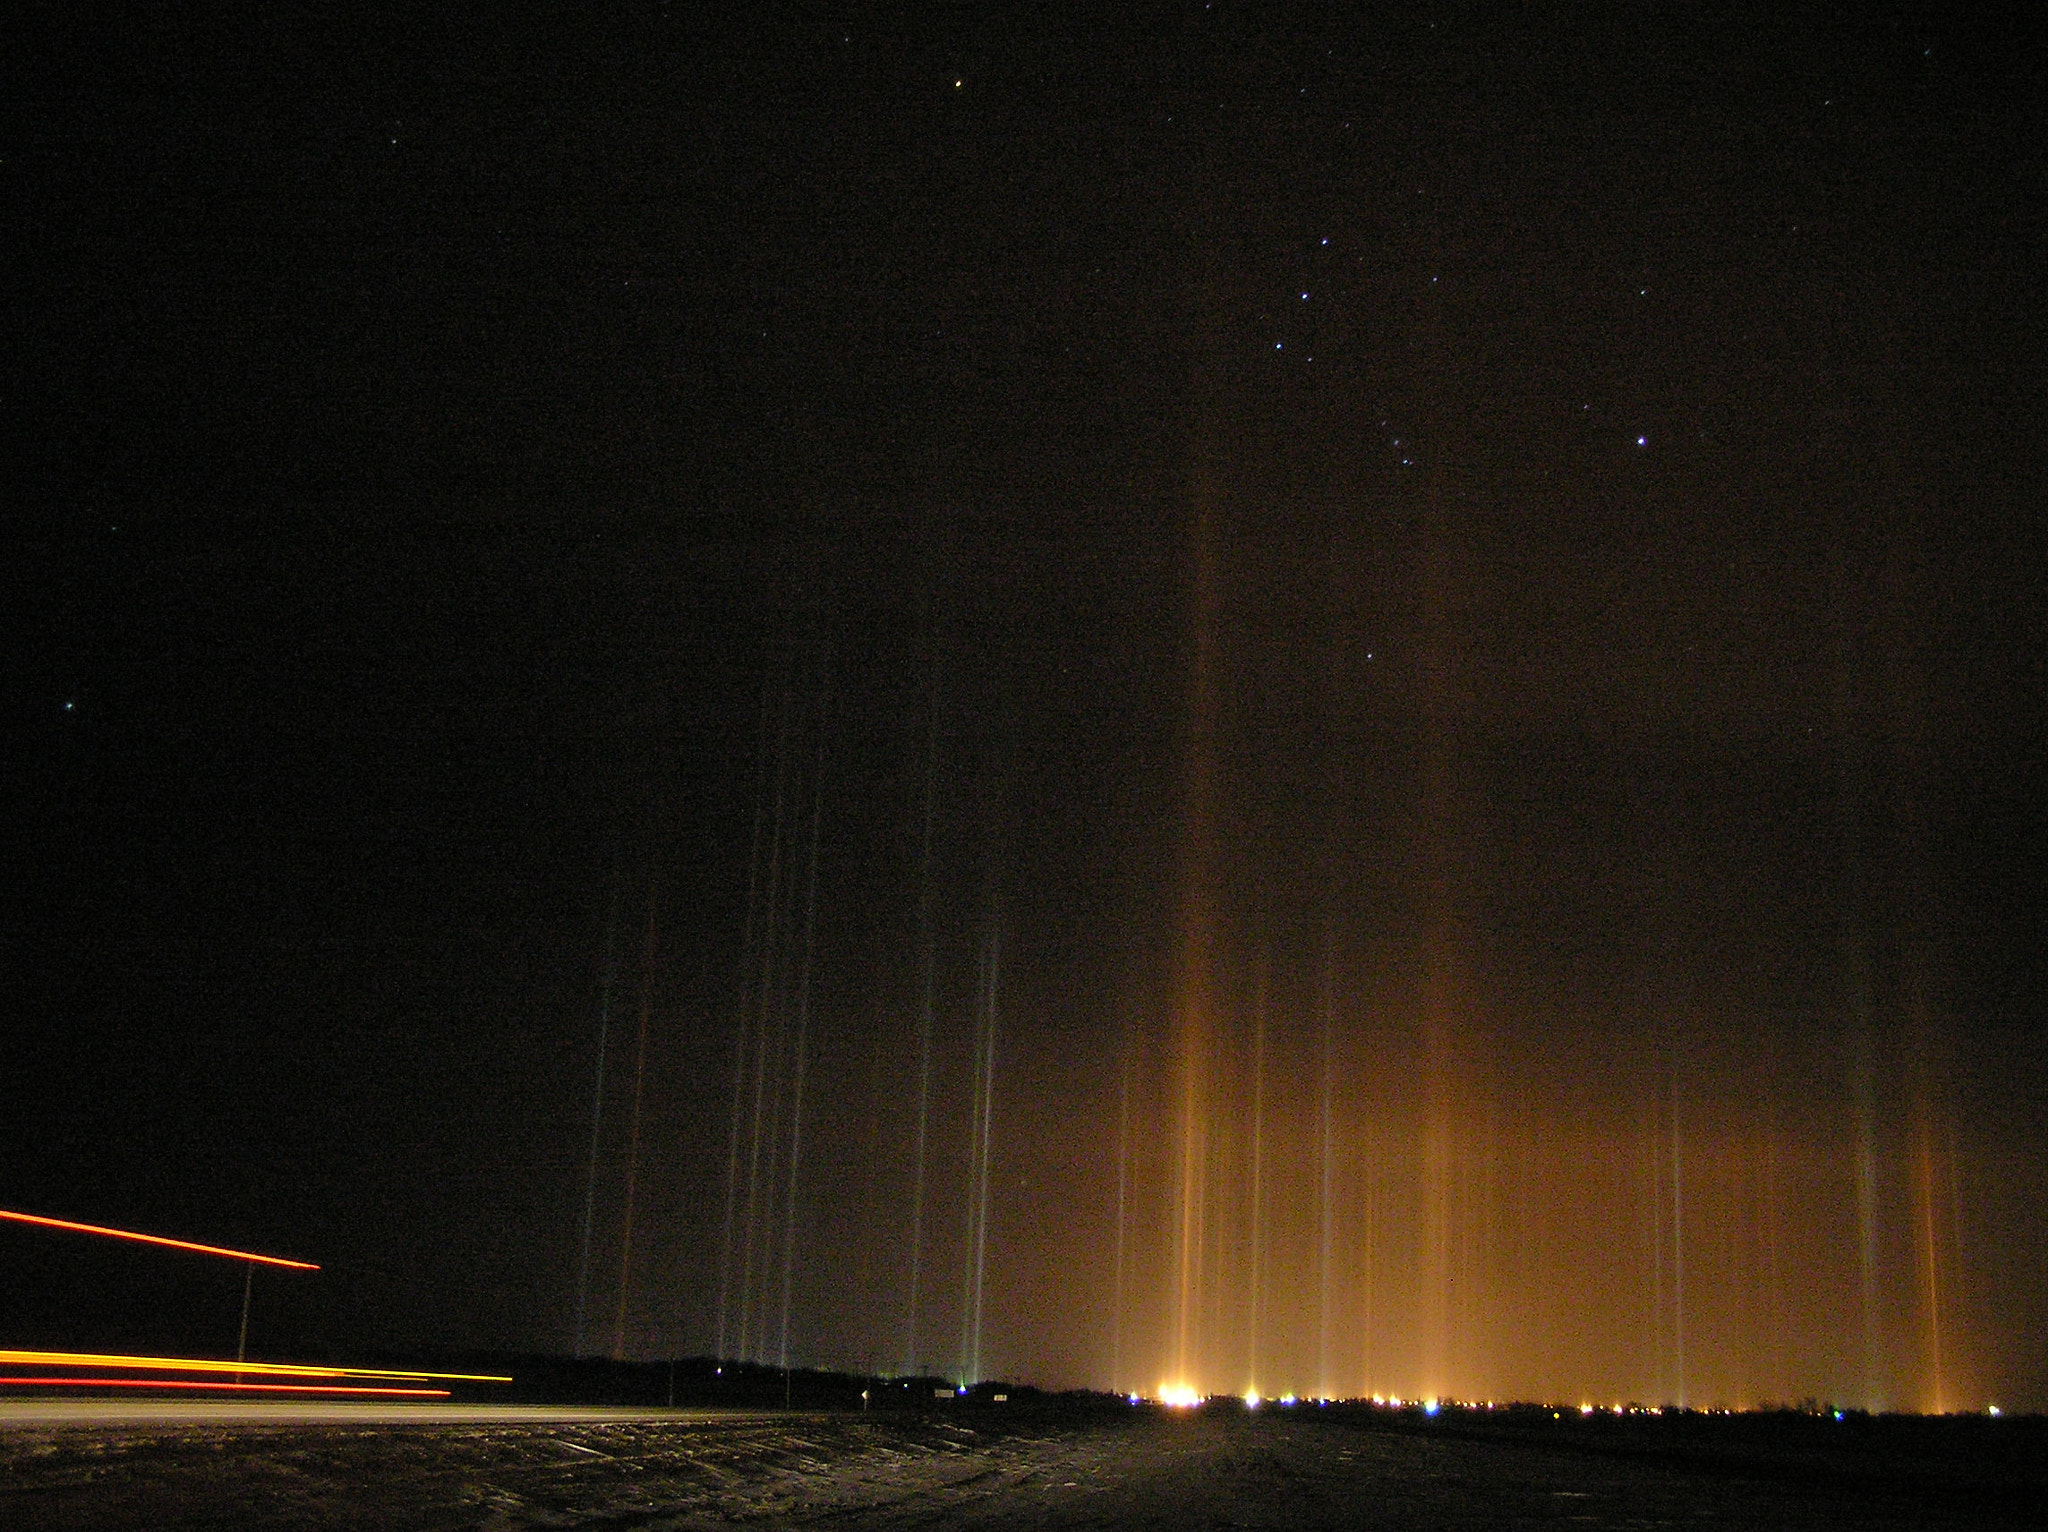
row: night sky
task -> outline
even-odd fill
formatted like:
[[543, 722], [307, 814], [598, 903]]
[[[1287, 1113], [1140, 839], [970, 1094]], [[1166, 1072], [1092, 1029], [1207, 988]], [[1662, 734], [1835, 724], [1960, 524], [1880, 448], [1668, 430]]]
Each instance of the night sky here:
[[[515, 20], [502, 8], [38, 9], [2, 68], [0, 420], [10, 507], [0, 522], [0, 1206], [307, 1257], [327, 1271], [258, 1278], [251, 1350], [295, 1357], [441, 1347], [732, 1357], [1097, 1386], [1964, 1408], [2048, 1406], [2048, 929], [2044, 929], [2043, 62], [2013, 8], [1250, 6], [1198, 3], [1110, 10], [634, 5]], [[0, 1227], [0, 1344], [231, 1348], [241, 1280], [234, 1268]]]

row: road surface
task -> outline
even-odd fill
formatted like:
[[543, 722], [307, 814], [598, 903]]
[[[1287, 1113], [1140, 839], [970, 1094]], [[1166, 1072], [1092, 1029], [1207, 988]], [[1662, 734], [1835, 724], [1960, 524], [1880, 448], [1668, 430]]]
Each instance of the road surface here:
[[1173, 1532], [1228, 1526], [1306, 1532], [1321, 1528], [1842, 1528], [2035, 1527], [2043, 1495], [2038, 1463], [2013, 1476], [1952, 1465], [1929, 1478], [1877, 1454], [1818, 1459], [1772, 1448], [1715, 1457], [1559, 1438], [1541, 1441], [1438, 1429], [1403, 1429], [1279, 1412], [941, 1412], [866, 1416], [315, 1403], [49, 1405], [40, 1400], [0, 1418], [0, 1525], [23, 1532], [272, 1528], [397, 1532], [419, 1529], [684, 1529], [817, 1526], [837, 1532], [1128, 1527]]

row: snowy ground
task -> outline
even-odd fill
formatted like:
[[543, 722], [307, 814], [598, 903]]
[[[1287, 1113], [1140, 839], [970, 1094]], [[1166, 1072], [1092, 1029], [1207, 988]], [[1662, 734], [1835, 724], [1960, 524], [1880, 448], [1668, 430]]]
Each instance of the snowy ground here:
[[1577, 1528], [2038, 1526], [2034, 1474], [1897, 1473], [1878, 1460], [1822, 1462], [1773, 1453], [1673, 1453], [1562, 1436], [1545, 1441], [1443, 1430], [1384, 1429], [1282, 1413], [934, 1415], [725, 1415], [565, 1411], [399, 1420], [387, 1413], [318, 1419], [266, 1411], [203, 1423], [147, 1413], [107, 1424], [0, 1409], [0, 1524], [11, 1528], [634, 1529], [814, 1525], [839, 1529], [950, 1527], [1337, 1528], [1557, 1526]]

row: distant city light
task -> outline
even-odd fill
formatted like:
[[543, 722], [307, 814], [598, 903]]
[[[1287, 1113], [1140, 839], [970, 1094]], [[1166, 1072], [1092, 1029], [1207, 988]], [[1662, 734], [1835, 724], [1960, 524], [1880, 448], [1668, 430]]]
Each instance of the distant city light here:
[[1171, 1407], [1184, 1408], [1196, 1406], [1202, 1402], [1202, 1396], [1193, 1388], [1185, 1384], [1167, 1384], [1162, 1386], [1158, 1396], [1160, 1402]]
[[1261, 1395], [1255, 1390], [1250, 1390], [1244, 1396], [1244, 1402], [1248, 1408], [1257, 1409], [1262, 1402]]

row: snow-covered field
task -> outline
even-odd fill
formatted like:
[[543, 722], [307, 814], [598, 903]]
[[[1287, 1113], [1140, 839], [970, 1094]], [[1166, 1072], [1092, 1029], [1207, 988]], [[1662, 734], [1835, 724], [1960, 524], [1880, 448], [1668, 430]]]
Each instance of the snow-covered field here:
[[505, 1417], [346, 1415], [317, 1420], [269, 1411], [201, 1424], [166, 1415], [99, 1423], [0, 1412], [0, 1525], [18, 1529], [465, 1528], [934, 1527], [1346, 1528], [1551, 1526], [1565, 1528], [2034, 1526], [2039, 1503], [2011, 1488], [1822, 1465], [1597, 1449], [1582, 1440], [1526, 1441], [1445, 1431], [1390, 1430], [1276, 1412], [898, 1415], [712, 1415], [556, 1411]]

